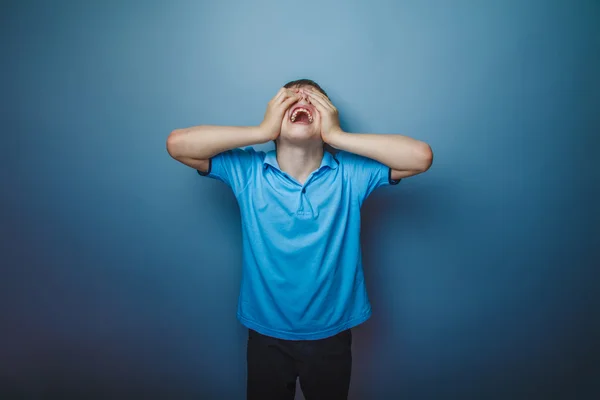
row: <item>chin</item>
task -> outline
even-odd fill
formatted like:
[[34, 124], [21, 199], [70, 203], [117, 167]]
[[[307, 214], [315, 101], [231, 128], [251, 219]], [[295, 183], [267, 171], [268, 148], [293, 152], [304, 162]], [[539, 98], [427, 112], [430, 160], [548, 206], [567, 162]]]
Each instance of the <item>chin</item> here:
[[287, 140], [292, 141], [301, 141], [316, 140], [314, 139], [320, 140], [320, 134], [313, 129], [315, 128], [311, 125], [302, 125], [290, 124], [292, 125], [285, 128], [288, 128], [281, 132], [281, 137]]

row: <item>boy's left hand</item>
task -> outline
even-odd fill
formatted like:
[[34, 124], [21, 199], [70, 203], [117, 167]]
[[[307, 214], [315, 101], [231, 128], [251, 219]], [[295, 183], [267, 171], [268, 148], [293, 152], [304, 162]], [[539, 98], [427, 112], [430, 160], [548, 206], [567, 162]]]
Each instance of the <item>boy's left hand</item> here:
[[309, 96], [311, 104], [313, 104], [317, 109], [321, 118], [321, 135], [324, 142], [329, 143], [333, 136], [343, 132], [340, 126], [338, 113], [337, 109], [326, 96], [309, 86], [305, 91]]

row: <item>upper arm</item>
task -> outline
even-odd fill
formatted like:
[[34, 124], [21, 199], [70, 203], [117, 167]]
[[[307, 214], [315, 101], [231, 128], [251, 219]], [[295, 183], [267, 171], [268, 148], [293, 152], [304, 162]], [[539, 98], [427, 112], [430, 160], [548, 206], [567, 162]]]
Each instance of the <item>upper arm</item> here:
[[427, 171], [431, 167], [433, 160], [433, 153], [430, 146], [428, 144], [421, 142], [420, 147], [421, 150], [418, 152], [419, 156], [415, 158], [414, 162], [410, 169], [400, 170], [391, 169], [391, 179], [397, 180], [408, 177], [416, 175]]
[[393, 170], [381, 163], [375, 160], [349, 152], [341, 151], [336, 156], [342, 166], [350, 184], [357, 193], [361, 201], [365, 199], [377, 188], [382, 186], [399, 184], [401, 178], [397, 178], [392, 175]]
[[181, 134], [182, 130], [175, 130], [168, 136], [166, 143], [167, 151], [172, 158], [190, 167], [200, 171], [208, 171], [211, 162], [207, 159], [201, 159], [189, 157], [184, 150], [188, 147], [182, 139], [185, 135]]
[[177, 157], [176, 160], [192, 168], [204, 173], [207, 173], [209, 169], [210, 165], [210, 159], [200, 160], [187, 157]]
[[256, 165], [260, 160], [260, 156], [252, 147], [245, 149], [238, 148], [220, 153], [207, 160], [199, 160], [193, 165], [198, 166], [197, 170], [200, 175], [219, 180], [227, 184], [236, 194], [242, 191], [246, 187], [256, 170]]
[[401, 170], [397, 170], [391, 169], [391, 173], [390, 175], [392, 180], [396, 181], [405, 178], [416, 175], [425, 171], [419, 171]]

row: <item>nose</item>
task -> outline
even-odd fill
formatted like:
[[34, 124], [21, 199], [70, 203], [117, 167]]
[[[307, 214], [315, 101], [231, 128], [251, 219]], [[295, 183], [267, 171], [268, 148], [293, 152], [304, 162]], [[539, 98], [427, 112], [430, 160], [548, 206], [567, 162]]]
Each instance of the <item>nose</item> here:
[[309, 98], [308, 96], [305, 92], [301, 90], [299, 93], [301, 96], [300, 102], [311, 103], [309, 102]]

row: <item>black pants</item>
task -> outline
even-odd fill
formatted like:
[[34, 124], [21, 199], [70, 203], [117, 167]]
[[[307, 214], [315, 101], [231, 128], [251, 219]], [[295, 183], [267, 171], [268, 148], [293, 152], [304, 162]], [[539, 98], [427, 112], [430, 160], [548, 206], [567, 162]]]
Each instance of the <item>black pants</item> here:
[[253, 330], [249, 330], [247, 353], [247, 365], [248, 369], [247, 384], [247, 400], [291, 400], [295, 399], [296, 381], [298, 377], [302, 392], [307, 400], [346, 400], [348, 395], [351, 374], [352, 358], [351, 351], [352, 335], [349, 329], [334, 336], [318, 340], [284, 340], [263, 335]]

